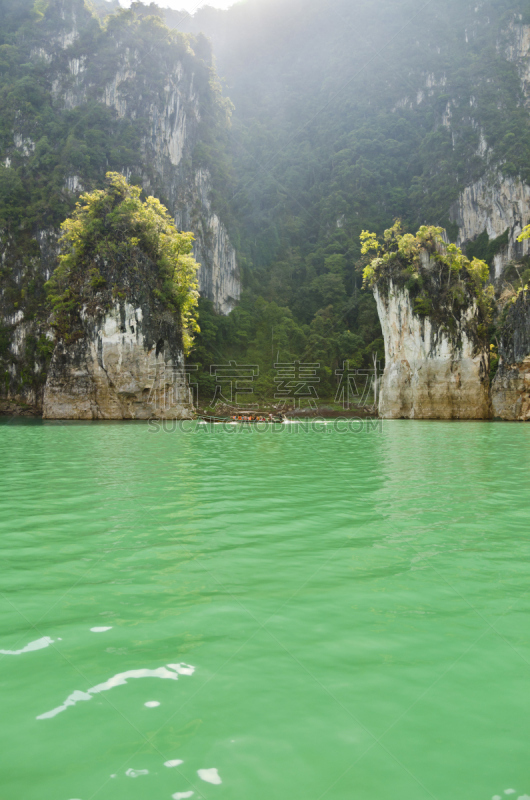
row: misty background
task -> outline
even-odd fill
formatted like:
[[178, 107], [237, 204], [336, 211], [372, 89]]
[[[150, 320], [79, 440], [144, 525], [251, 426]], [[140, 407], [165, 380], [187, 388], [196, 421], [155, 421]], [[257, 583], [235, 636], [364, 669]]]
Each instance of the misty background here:
[[[208, 6], [219, 9], [227, 9], [234, 4], [234, 0], [162, 0], [157, 4], [162, 8], [169, 8], [175, 10], [182, 10], [192, 14], [199, 9], [205, 6]], [[120, 0], [120, 5], [125, 8], [130, 7], [132, 0]]]

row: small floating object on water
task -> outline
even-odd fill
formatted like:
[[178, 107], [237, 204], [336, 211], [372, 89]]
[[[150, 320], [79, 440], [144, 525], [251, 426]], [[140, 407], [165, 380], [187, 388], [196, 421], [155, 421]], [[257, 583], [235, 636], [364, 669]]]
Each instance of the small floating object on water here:
[[144, 703], [145, 707], [152, 708], [160, 706], [160, 702], [156, 701], [146, 701], [148, 702]]
[[148, 770], [135, 770], [130, 768], [126, 771], [125, 775], [132, 778], [136, 778], [136, 777], [149, 774]]
[[282, 412], [276, 412], [273, 414], [265, 412], [240, 411], [236, 414], [233, 414], [229, 417], [223, 417], [211, 415], [203, 415], [198, 418], [203, 422], [210, 423], [221, 423], [228, 424], [239, 423], [252, 424], [265, 423], [269, 424], [276, 423], [282, 423], [287, 420]]
[[202, 769], [198, 770], [198, 775], [200, 779], [206, 782], [213, 784], [218, 785], [222, 783], [221, 779], [216, 768], [211, 768], [209, 769]]
[[108, 627], [94, 627], [90, 629], [91, 632], [100, 633], [105, 632], [112, 629], [112, 626]]
[[194, 791], [188, 791], [188, 792], [184, 792], [176, 793], [172, 795], [173, 800], [187, 800], [185, 799], [190, 798], [194, 795]]
[[176, 767], [184, 763], [182, 760], [176, 759], [175, 760], [171, 760], [164, 762], [164, 766], [170, 768]]

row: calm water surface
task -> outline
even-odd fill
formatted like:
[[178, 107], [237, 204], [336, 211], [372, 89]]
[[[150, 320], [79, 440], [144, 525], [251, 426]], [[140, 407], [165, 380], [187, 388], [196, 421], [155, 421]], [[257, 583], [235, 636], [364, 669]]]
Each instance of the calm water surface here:
[[530, 426], [482, 423], [386, 422], [382, 433], [293, 432], [285, 427], [268, 432], [150, 433], [146, 424], [4, 423], [0, 427], [0, 577], [1, 800], [169, 800], [173, 797], [214, 800], [483, 800], [530, 795], [530, 580], [529, 481]]

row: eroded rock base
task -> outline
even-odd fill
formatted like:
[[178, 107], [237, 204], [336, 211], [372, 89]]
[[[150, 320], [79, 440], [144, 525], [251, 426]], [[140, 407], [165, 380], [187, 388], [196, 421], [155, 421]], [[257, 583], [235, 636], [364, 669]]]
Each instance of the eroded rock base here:
[[89, 420], [94, 419], [191, 419], [193, 414], [193, 401], [186, 381], [183, 353], [171, 343], [171, 322], [159, 321], [157, 336], [147, 336], [144, 332], [146, 327], [141, 309], [125, 304], [110, 311], [97, 323], [87, 323], [87, 336], [71, 344], [57, 343], [48, 374], [43, 403], [43, 418], [50, 419]]
[[494, 418], [512, 421], [530, 421], [530, 356], [516, 365], [500, 367], [495, 379], [492, 389], [492, 399]]

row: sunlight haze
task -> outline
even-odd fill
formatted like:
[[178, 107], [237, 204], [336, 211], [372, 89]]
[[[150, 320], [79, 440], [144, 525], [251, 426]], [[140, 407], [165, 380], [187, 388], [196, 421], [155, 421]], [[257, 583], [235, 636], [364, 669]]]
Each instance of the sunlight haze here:
[[[156, 4], [163, 8], [171, 8], [177, 10], [184, 10], [192, 14], [200, 8], [206, 5], [221, 9], [226, 9], [233, 5], [234, 5], [235, 0], [161, 0]], [[120, 0], [120, 5], [123, 7], [129, 7], [131, 4], [131, 0]]]

